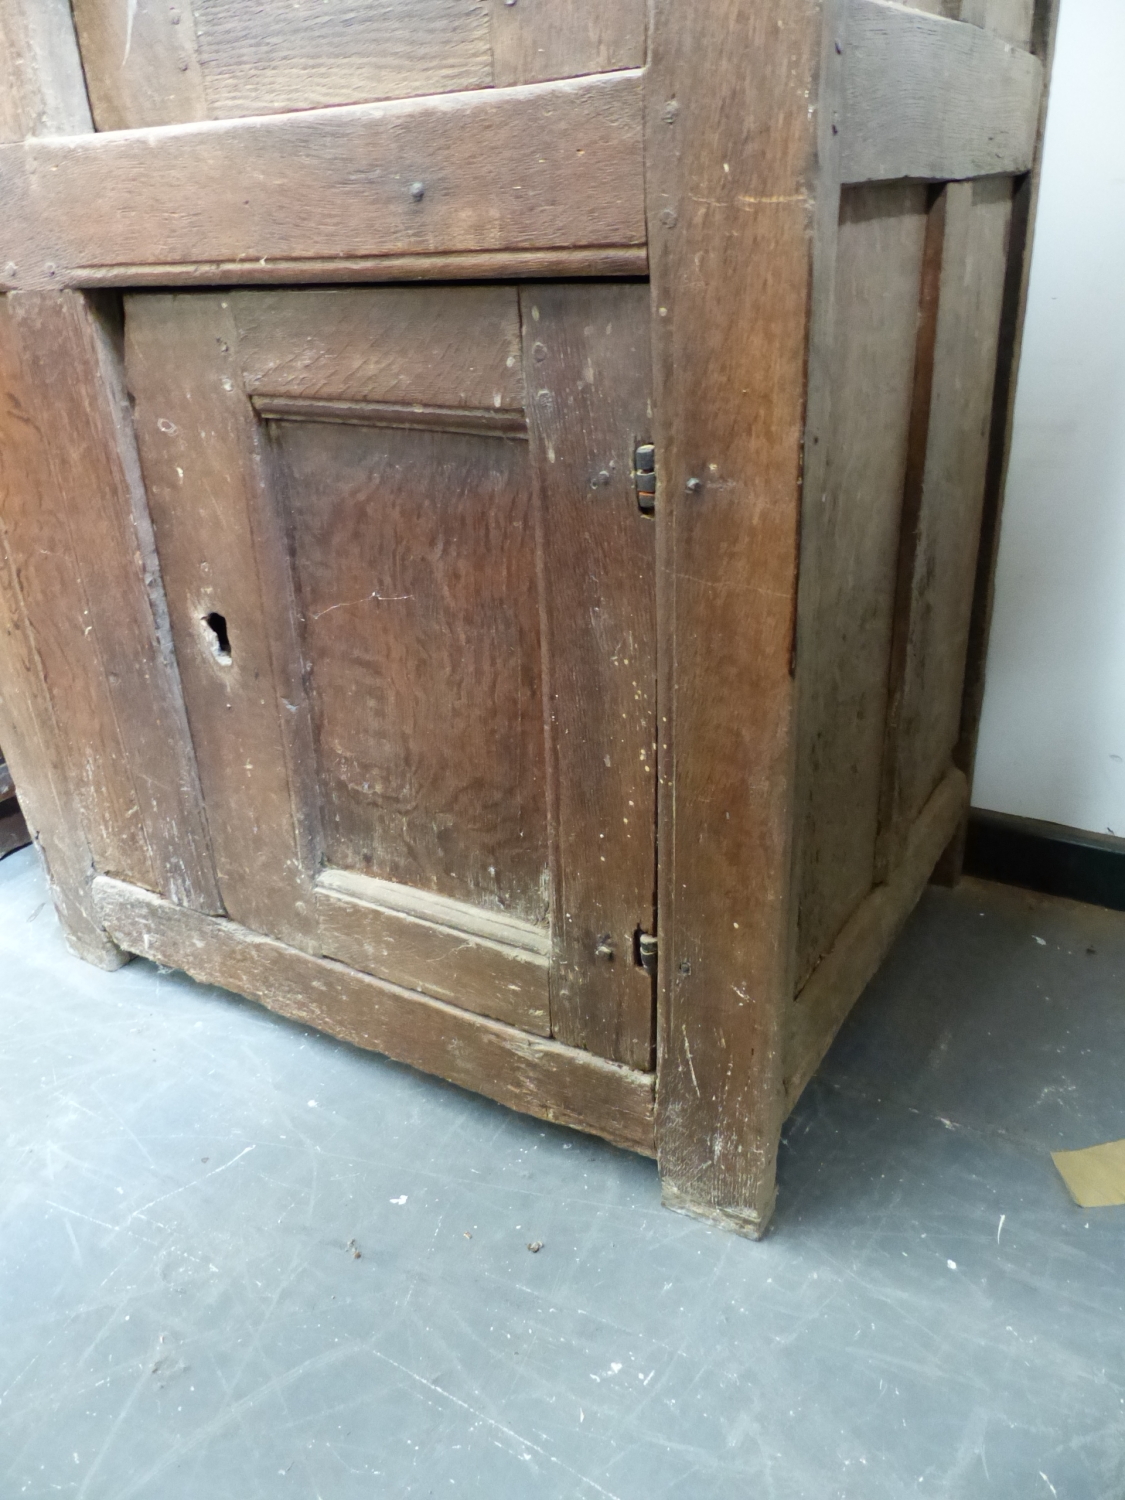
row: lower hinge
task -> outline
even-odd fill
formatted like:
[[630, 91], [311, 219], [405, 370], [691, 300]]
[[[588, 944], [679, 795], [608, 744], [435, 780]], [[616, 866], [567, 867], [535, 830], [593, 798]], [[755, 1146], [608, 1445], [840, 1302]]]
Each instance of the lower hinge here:
[[639, 931], [637, 937], [637, 963], [649, 977], [655, 977], [657, 973], [658, 961], [658, 937]]
[[641, 444], [635, 449], [634, 474], [638, 506], [642, 514], [651, 515], [655, 514], [656, 495], [655, 448], [653, 444]]

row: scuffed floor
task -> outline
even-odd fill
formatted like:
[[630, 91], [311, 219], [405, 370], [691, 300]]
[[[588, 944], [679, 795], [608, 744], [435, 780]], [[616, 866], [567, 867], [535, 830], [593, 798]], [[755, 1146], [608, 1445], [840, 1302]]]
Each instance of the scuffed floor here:
[[900, 1500], [907, 1496], [1121, 1500], [1125, 1490], [1125, 1208], [1083, 1211], [1073, 1206], [1047, 1152], [1125, 1136], [1125, 916], [969, 882], [956, 893], [932, 890], [788, 1125], [774, 1233], [758, 1246], [661, 1210], [654, 1165], [564, 1130], [546, 1127], [139, 962], [108, 976], [65, 953], [32, 850], [0, 863], [0, 1497], [67, 1495], [80, 1500], [226, 1500], [460, 1496], [494, 1500]]

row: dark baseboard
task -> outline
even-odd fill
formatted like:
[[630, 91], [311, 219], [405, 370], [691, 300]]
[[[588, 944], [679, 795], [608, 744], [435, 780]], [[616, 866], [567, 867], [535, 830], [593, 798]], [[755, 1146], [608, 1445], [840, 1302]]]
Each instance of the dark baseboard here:
[[964, 864], [965, 874], [1022, 887], [1030, 890], [1125, 911], [1125, 839], [1091, 833], [1066, 826], [994, 812], [974, 809], [970, 814]]

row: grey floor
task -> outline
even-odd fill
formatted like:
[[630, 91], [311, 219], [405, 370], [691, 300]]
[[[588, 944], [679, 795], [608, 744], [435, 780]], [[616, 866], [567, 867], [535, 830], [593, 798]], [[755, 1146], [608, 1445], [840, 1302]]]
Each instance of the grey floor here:
[[782, 1153], [780, 1206], [771, 1237], [757, 1246], [660, 1209], [654, 1165], [568, 1131], [543, 1126], [140, 962], [107, 976], [66, 954], [31, 850], [0, 863], [0, 1497], [69, 1495], [84, 1500], [196, 1500], [436, 1496], [643, 1500], [897, 1500], [906, 1496], [1121, 1500], [1125, 1492], [1125, 1208], [1082, 1212], [1070, 1201], [1047, 1152], [1125, 1136], [1125, 917], [980, 884], [930, 893], [791, 1119]]

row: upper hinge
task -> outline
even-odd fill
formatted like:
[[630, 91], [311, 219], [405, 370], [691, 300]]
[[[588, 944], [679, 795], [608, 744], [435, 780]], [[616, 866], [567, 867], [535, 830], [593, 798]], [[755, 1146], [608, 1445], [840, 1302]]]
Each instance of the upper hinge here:
[[637, 962], [647, 975], [655, 977], [657, 973], [658, 963], [658, 937], [638, 930], [637, 939]]
[[651, 444], [641, 444], [635, 449], [634, 474], [638, 506], [641, 512], [646, 515], [653, 515], [655, 511], [656, 497], [655, 446]]

